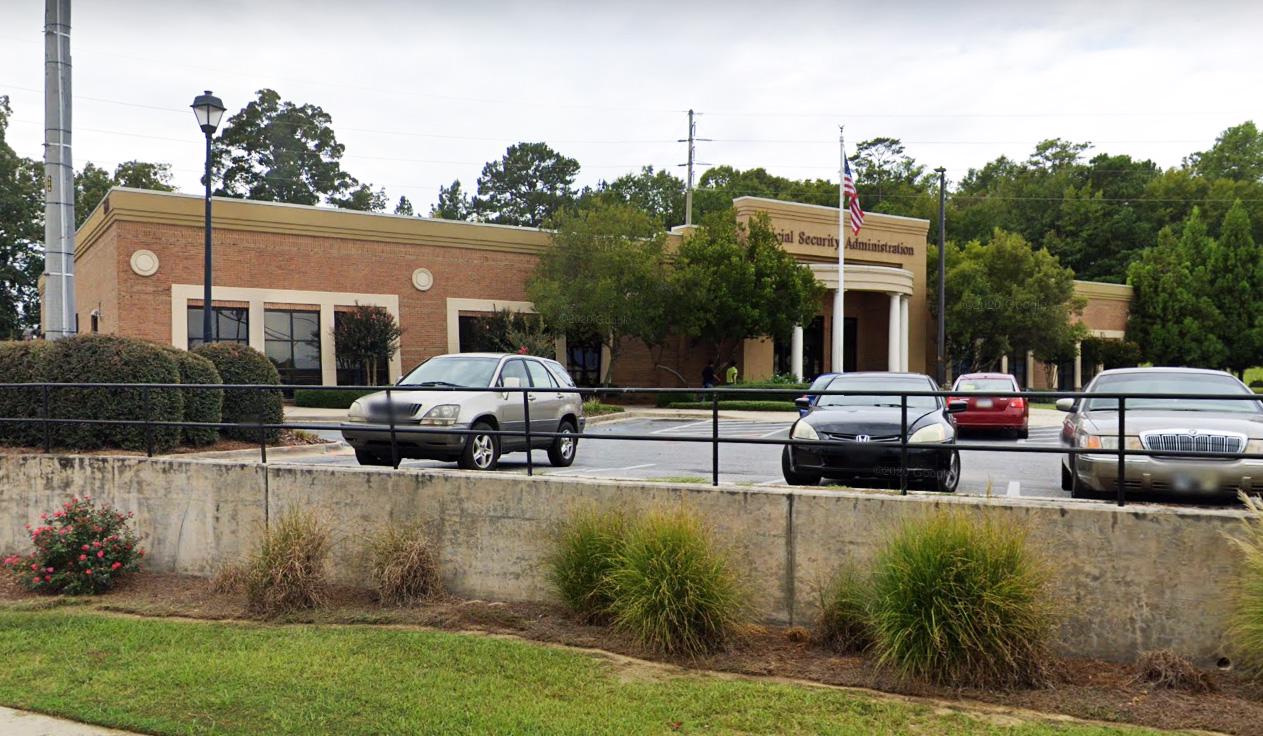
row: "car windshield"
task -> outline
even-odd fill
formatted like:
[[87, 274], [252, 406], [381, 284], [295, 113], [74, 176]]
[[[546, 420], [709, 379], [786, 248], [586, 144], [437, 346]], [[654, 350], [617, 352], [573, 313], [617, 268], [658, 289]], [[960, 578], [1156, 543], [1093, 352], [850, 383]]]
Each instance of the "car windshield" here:
[[1002, 378], [960, 378], [957, 382], [953, 390], [963, 392], [1012, 392], [1018, 390], [1011, 380]]
[[488, 387], [500, 359], [491, 357], [437, 357], [429, 360], [419, 366], [400, 382], [404, 385], [470, 387]]
[[[901, 398], [898, 392], [909, 391], [932, 391], [935, 387], [925, 379], [913, 377], [838, 377], [828, 384], [826, 391], [887, 391], [895, 392], [887, 395], [821, 395], [818, 405], [822, 407], [901, 407]], [[939, 406], [937, 397], [925, 396], [909, 396], [906, 402], [910, 410], [930, 410]]]
[[[1091, 393], [1152, 394], [1208, 394], [1253, 395], [1232, 377], [1197, 373], [1161, 373], [1147, 372], [1101, 376], [1091, 386]], [[1173, 411], [1204, 411], [1250, 413], [1263, 413], [1263, 407], [1257, 401], [1201, 399], [1129, 398], [1125, 401], [1127, 410], [1139, 409]], [[1090, 411], [1105, 411], [1118, 410], [1117, 398], [1089, 399], [1086, 408]]]

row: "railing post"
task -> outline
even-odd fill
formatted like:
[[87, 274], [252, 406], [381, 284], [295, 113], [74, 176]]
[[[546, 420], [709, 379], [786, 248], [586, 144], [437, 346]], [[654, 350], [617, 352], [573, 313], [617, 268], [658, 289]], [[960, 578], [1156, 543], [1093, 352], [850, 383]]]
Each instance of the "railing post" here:
[[155, 451], [152, 428], [150, 423], [152, 415], [151, 390], [148, 386], [142, 387], [142, 400], [145, 423], [144, 424], [144, 431], [147, 453], [148, 457], [153, 457]]
[[907, 466], [908, 454], [907, 394], [901, 394], [901, 430], [900, 434], [901, 448], [900, 479], [900, 491], [901, 495], [906, 495], [908, 490], [908, 470]]
[[391, 455], [392, 467], [395, 469], [399, 468], [400, 460], [398, 449], [394, 406], [393, 404], [390, 386], [385, 389], [386, 399], [386, 404], [389, 427], [389, 432], [391, 448]]
[[42, 407], [43, 419], [44, 449], [45, 453], [51, 453], [52, 445], [50, 399], [50, 389], [49, 384], [45, 383], [42, 386]]
[[530, 387], [523, 386], [522, 394], [524, 415], [527, 470], [528, 477], [533, 475], [533, 462], [532, 443], [531, 422], [529, 401]]
[[[259, 444], [261, 453], [261, 462], [266, 465], [267, 462], [267, 444], [266, 431], [263, 426], [263, 417], [259, 416], [257, 419]], [[268, 389], [260, 387], [262, 391], [267, 391]]]
[[1118, 440], [1117, 501], [1118, 506], [1125, 506], [1125, 436], [1125, 397], [1120, 396], [1119, 401], [1118, 430]]
[[717, 486], [719, 481], [719, 426], [718, 403], [718, 392], [712, 388], [711, 395], [712, 423], [712, 486]]

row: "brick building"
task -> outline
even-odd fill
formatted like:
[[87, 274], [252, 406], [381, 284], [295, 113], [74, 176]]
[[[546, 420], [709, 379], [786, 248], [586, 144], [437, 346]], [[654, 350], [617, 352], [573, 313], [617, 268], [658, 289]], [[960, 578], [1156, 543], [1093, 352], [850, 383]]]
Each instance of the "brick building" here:
[[[214, 206], [214, 300], [216, 340], [234, 340], [254, 346], [274, 359], [286, 383], [353, 383], [339, 365], [331, 334], [339, 314], [358, 304], [381, 305], [397, 317], [403, 330], [401, 349], [387, 369], [391, 379], [432, 355], [462, 351], [463, 326], [498, 309], [531, 312], [524, 286], [540, 252], [550, 244], [549, 234], [538, 229], [440, 220], [234, 199], [216, 199]], [[203, 202], [200, 196], [118, 188], [111, 191], [78, 231], [75, 259], [79, 330], [130, 335], [184, 348], [201, 342]], [[872, 213], [858, 238], [846, 237], [844, 363], [847, 370], [932, 370], [934, 330], [927, 302], [925, 251], [929, 221]], [[808, 266], [829, 290], [817, 318], [785, 341], [749, 340], [737, 352], [742, 377], [757, 380], [784, 371], [810, 376], [832, 369], [833, 307], [837, 283], [838, 209], [742, 196], [733, 202], [739, 220], [766, 211], [786, 250]], [[708, 356], [706, 348], [681, 337], [672, 339], [656, 361], [638, 341], [625, 344], [610, 380], [619, 385], [678, 385], [677, 372], [694, 385]], [[1129, 295], [1125, 287], [1080, 282], [1079, 290], [1091, 299], [1083, 318], [1099, 335], [1121, 338]], [[595, 345], [571, 344], [558, 340], [557, 353], [582, 383], [597, 381], [608, 358]], [[671, 231], [669, 248], [688, 234], [682, 227]], [[1027, 376], [1043, 373], [1028, 365]]]

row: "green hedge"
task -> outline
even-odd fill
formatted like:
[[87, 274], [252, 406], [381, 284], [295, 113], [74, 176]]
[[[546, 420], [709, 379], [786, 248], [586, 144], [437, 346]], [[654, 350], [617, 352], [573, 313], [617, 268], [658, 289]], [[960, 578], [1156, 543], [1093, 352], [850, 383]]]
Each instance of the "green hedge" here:
[[[188, 388], [182, 390], [184, 405], [184, 421], [217, 424], [222, 421], [222, 410], [224, 398], [222, 389], [206, 389]], [[169, 346], [166, 351], [176, 360], [180, 375], [180, 383], [188, 385], [222, 384], [220, 375], [214, 364], [205, 357]], [[204, 446], [213, 444], [218, 440], [219, 430], [215, 428], [183, 427], [182, 440], [191, 446]]]
[[[754, 401], [736, 400], [726, 401], [720, 400], [717, 405], [720, 410], [749, 411], [797, 411], [797, 407], [792, 402], [782, 401]], [[679, 409], [712, 409], [712, 404], [706, 400], [696, 402], [677, 402], [669, 404], [666, 408]]]
[[299, 407], [341, 409], [348, 409], [355, 400], [375, 392], [366, 390], [342, 389], [317, 390], [313, 389], [294, 389], [294, 404]]
[[[210, 360], [218, 371], [224, 384], [280, 385], [277, 369], [263, 353], [238, 343], [213, 343], [199, 347], [193, 352]], [[283, 421], [282, 391], [268, 390], [224, 389], [222, 418], [225, 423], [261, 424], [277, 424]], [[225, 436], [246, 441], [256, 442], [260, 439], [258, 430], [247, 427], [230, 427], [223, 430]], [[264, 431], [264, 438], [270, 442], [278, 440], [280, 432], [277, 428]]]
[[[41, 356], [46, 380], [55, 383], [180, 383], [180, 373], [176, 359], [160, 346], [146, 341], [109, 335], [89, 334], [53, 341]], [[55, 418], [107, 420], [111, 419], [179, 422], [183, 418], [184, 402], [180, 389], [153, 389], [67, 388], [55, 387], [50, 390], [51, 415]], [[147, 446], [145, 429], [139, 425], [65, 424], [53, 426], [54, 444], [75, 449], [94, 449], [111, 446], [143, 451]], [[155, 449], [166, 450], [178, 444], [181, 433], [177, 426], [149, 428]]]
[[[0, 379], [7, 383], [36, 383], [44, 381], [44, 364], [41, 358], [51, 344], [43, 341], [0, 342]], [[0, 418], [42, 417], [43, 403], [42, 390], [35, 388], [12, 388], [0, 390]], [[43, 443], [43, 426], [11, 422], [0, 422], [0, 444], [33, 446]]]

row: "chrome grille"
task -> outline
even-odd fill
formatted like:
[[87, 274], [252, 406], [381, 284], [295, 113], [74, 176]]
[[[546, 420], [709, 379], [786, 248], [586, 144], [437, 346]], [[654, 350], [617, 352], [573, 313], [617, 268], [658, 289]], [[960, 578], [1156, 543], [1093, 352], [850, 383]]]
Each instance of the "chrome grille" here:
[[1242, 435], [1223, 433], [1204, 433], [1186, 430], [1161, 430], [1142, 433], [1140, 437], [1143, 449], [1154, 451], [1195, 452], [1230, 454], [1238, 454], [1244, 451], [1247, 439]]
[[389, 404], [383, 401], [370, 404], [367, 409], [367, 416], [372, 421], [390, 422], [392, 412], [395, 422], [411, 420], [422, 407], [421, 403], [397, 403]]
[[[841, 441], [848, 441], [852, 442], [856, 441], [857, 433], [822, 433], [822, 439]], [[899, 436], [897, 435], [869, 435], [868, 442], [877, 443], [899, 442]]]

